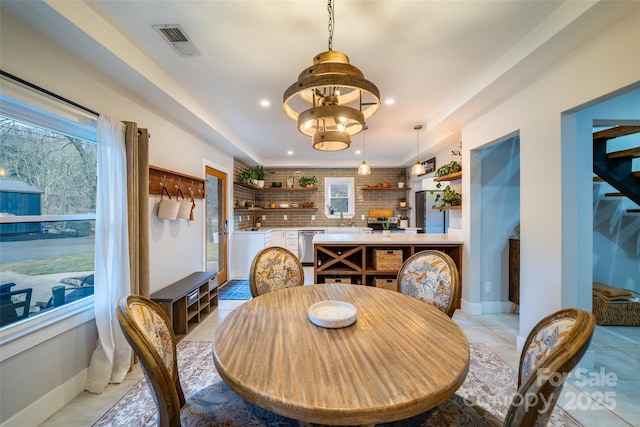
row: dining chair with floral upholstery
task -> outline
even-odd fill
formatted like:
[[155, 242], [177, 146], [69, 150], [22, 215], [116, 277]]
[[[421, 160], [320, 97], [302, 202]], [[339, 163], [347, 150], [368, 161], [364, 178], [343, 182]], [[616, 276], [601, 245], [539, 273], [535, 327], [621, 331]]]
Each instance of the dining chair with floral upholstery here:
[[153, 398], [158, 409], [157, 425], [164, 427], [191, 426], [298, 426], [297, 422], [258, 407], [246, 401], [233, 391], [221, 380], [192, 394], [189, 398], [185, 399], [178, 372], [177, 359], [176, 338], [167, 315], [158, 304], [151, 300], [137, 295], [130, 295], [119, 300], [116, 311], [118, 320], [125, 337], [139, 360]]
[[450, 317], [454, 314], [461, 290], [460, 278], [457, 266], [451, 257], [442, 251], [434, 250], [424, 250], [413, 255], [404, 262], [399, 271], [397, 277], [398, 290], [402, 293], [420, 299], [435, 306]]
[[[475, 404], [472, 397], [467, 398], [454, 394], [437, 407], [411, 418], [382, 425], [387, 427], [483, 426], [524, 427], [545, 426], [549, 420], [568, 374], [579, 362], [588, 348], [595, 325], [595, 317], [592, 313], [574, 308], [566, 308], [553, 313], [542, 319], [529, 333], [522, 351], [519, 366], [517, 392], [511, 397], [511, 402], [504, 419]], [[488, 393], [486, 389], [478, 393]]]
[[252, 296], [254, 297], [279, 289], [289, 287], [304, 285], [304, 272], [302, 264], [294, 254], [285, 248], [276, 246], [265, 248], [257, 253], [254, 258], [250, 270], [249, 283]]

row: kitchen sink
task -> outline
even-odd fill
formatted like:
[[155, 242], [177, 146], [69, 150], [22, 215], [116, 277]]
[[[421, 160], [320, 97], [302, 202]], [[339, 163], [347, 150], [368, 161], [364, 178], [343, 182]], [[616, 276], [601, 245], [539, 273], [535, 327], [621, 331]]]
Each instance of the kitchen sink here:
[[345, 226], [343, 227], [327, 227], [325, 232], [327, 233], [334, 234], [343, 234], [347, 233], [352, 234], [358, 234], [362, 231], [360, 227], [350, 226]]

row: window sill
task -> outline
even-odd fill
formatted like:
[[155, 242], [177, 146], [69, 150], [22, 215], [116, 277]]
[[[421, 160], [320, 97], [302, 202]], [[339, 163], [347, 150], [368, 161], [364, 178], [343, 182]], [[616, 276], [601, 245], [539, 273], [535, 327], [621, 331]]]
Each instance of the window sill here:
[[[340, 214], [333, 214], [325, 213], [325, 216], [330, 219], [340, 219]], [[354, 213], [350, 213], [347, 212], [343, 213], [343, 219], [350, 219], [354, 217], [355, 215]]]
[[43, 342], [68, 331], [95, 318], [93, 298], [87, 298], [35, 316], [7, 327], [0, 331], [0, 363], [36, 346]]

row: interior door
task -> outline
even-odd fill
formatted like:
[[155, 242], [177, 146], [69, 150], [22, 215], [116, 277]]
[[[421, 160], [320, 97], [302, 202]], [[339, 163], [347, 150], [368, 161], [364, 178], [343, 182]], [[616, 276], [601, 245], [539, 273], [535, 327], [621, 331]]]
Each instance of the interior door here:
[[217, 271], [218, 285], [221, 285], [227, 281], [228, 263], [228, 221], [226, 215], [226, 187], [227, 174], [207, 166], [206, 171], [206, 258], [206, 265], [207, 271]]

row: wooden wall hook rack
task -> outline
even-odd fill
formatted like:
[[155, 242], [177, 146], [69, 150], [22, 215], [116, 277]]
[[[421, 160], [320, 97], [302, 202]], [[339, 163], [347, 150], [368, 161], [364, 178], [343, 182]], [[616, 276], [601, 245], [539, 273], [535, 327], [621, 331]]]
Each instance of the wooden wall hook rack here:
[[201, 178], [196, 177], [165, 169], [149, 165], [149, 194], [155, 194], [160, 195], [162, 191], [162, 184], [166, 185], [169, 193], [172, 197], [175, 196], [179, 186], [186, 199], [191, 197], [191, 190], [193, 190], [193, 198], [205, 199], [205, 180]]

